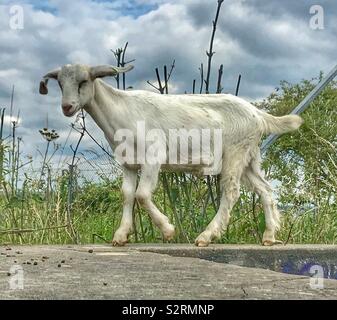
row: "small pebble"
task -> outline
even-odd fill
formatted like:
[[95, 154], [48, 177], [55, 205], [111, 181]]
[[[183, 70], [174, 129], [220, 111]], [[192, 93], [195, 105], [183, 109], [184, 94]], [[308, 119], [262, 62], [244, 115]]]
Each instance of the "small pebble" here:
[[7, 247], [6, 250], [8, 251], [13, 250], [11, 248]]
[[11, 273], [9, 272], [7, 272], [7, 276], [11, 276]]
[[38, 265], [38, 261], [37, 263], [36, 261], [32, 264], [37, 265]]
[[64, 264], [65, 262], [65, 260], [62, 260], [61, 263]]
[[43, 256], [42, 259], [46, 259], [45, 260], [50, 258], [46, 256]]
[[61, 266], [61, 264], [58, 264], [58, 268], [62, 267]]
[[93, 253], [93, 249], [89, 249], [88, 251], [89, 253]]
[[26, 262], [27, 265], [31, 265], [31, 262], [29, 261]]
[[105, 286], [107, 286], [107, 283], [105, 282], [102, 284]]

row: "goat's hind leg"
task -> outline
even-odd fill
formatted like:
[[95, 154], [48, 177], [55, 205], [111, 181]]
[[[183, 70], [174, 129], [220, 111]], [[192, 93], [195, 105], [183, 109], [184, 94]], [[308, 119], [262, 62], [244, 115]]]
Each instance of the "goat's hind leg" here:
[[142, 166], [141, 173], [139, 184], [136, 193], [136, 198], [139, 203], [143, 208], [147, 210], [153, 222], [161, 231], [165, 240], [172, 240], [175, 234], [175, 229], [173, 225], [169, 221], [168, 217], [161, 213], [152, 200], [152, 194], [156, 187], [158, 180], [160, 165], [147, 165]]
[[216, 238], [220, 238], [223, 232], [227, 227], [230, 217], [230, 212], [235, 204], [239, 198], [240, 194], [240, 181], [241, 175], [243, 168], [243, 164], [239, 161], [235, 161], [228, 164], [224, 163], [221, 175], [222, 194], [219, 208], [215, 216], [204, 231], [197, 237], [195, 241], [195, 245], [202, 247], [208, 246], [211, 241]]
[[121, 222], [120, 226], [115, 233], [112, 242], [114, 246], [122, 246], [126, 244], [128, 240], [128, 236], [133, 230], [133, 208], [135, 199], [135, 195], [137, 180], [137, 172], [129, 170], [125, 168], [123, 172], [123, 182], [122, 186], [123, 198], [123, 213]]
[[266, 227], [263, 236], [262, 244], [265, 246], [271, 246], [277, 244], [282, 244], [282, 241], [276, 240], [275, 237], [275, 233], [280, 227], [280, 215], [277, 208], [272, 196], [272, 189], [267, 181], [266, 181], [260, 168], [260, 161], [257, 159], [253, 159], [251, 163], [246, 169], [243, 176], [243, 181], [246, 185], [260, 196], [263, 206], [265, 217], [265, 221]]

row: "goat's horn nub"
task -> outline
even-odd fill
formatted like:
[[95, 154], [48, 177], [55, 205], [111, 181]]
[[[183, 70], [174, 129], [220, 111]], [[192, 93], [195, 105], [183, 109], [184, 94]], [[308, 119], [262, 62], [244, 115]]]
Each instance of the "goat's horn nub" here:
[[115, 69], [117, 73], [125, 73], [132, 70], [135, 67], [132, 65], [128, 65], [124, 67], [114, 67], [114, 69]]
[[103, 65], [99, 66], [93, 67], [91, 69], [91, 74], [94, 79], [99, 77], [114, 76], [115, 76], [120, 73], [124, 73], [129, 71], [134, 68], [133, 67], [132, 65], [129, 65], [125, 67], [119, 67], [108, 65]]

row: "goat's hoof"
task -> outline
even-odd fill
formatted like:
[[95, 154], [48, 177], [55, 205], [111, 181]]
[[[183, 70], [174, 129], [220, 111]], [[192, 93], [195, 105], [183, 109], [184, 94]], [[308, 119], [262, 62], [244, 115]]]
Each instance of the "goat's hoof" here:
[[128, 238], [127, 235], [124, 235], [126, 234], [116, 232], [112, 241], [112, 245], [115, 246], [126, 246], [124, 245], [128, 242]]
[[200, 240], [196, 240], [195, 243], [196, 246], [199, 247], [207, 247], [209, 244], [209, 242], [207, 241]]
[[163, 236], [164, 240], [169, 241], [173, 239], [175, 235], [175, 227], [173, 225], [169, 224], [166, 228], [165, 232], [164, 230], [163, 232]]
[[273, 240], [275, 241], [271, 240], [264, 240], [262, 244], [264, 246], [270, 246], [283, 244], [283, 242], [279, 240]]
[[211, 242], [212, 238], [210, 233], [211, 232], [205, 231], [199, 235], [196, 239], [195, 241], [195, 245], [199, 247], [207, 247]]
[[121, 241], [113, 240], [112, 243], [113, 246], [116, 247], [121, 247], [126, 245], [127, 241]]
[[196, 238], [195, 243], [195, 245], [199, 247], [206, 247], [210, 244], [210, 240], [209, 242], [204, 236], [200, 235]]

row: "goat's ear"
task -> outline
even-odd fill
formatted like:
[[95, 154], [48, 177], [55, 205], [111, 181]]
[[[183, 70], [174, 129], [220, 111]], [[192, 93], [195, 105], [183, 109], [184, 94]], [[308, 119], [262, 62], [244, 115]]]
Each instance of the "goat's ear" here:
[[41, 95], [45, 95], [48, 94], [48, 86], [47, 88], [48, 79], [43, 79], [40, 83], [39, 92]]
[[53, 79], [57, 80], [58, 78], [58, 76], [60, 69], [61, 68], [54, 70], [50, 72], [49, 72], [45, 75], [40, 83], [39, 92], [40, 94], [44, 95], [48, 94], [48, 88], [47, 86], [49, 79]]
[[120, 73], [124, 73], [129, 71], [133, 69], [134, 67], [133, 65], [129, 65], [125, 67], [118, 67], [107, 65], [100, 65], [102, 66], [98, 66], [92, 67], [90, 68], [90, 72], [92, 79], [94, 79], [109, 76], [115, 76]]

